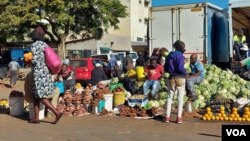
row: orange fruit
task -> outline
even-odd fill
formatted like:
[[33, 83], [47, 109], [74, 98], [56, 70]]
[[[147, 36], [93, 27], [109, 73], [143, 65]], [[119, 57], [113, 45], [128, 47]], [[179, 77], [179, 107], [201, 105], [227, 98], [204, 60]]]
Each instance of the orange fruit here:
[[237, 121], [239, 119], [235, 117], [235, 118], [232, 119], [235, 121]]
[[234, 107], [232, 110], [233, 112], [238, 110], [238, 109]]
[[222, 117], [220, 117], [220, 120], [223, 121], [225, 119]]
[[238, 119], [240, 117], [238, 113], [236, 116]]
[[213, 113], [211, 111], [207, 111], [207, 114], [210, 115]]
[[211, 119], [211, 117], [207, 117], [207, 120], [210, 121]]
[[224, 117], [225, 121], [228, 121], [230, 119], [228, 117]]
[[209, 115], [207, 114], [205, 114], [205, 117], [209, 117]]
[[225, 112], [224, 110], [219, 112], [222, 114], [226, 113]]
[[245, 107], [244, 109], [245, 111], [249, 111], [249, 107]]
[[246, 118], [242, 118], [242, 121], [245, 122], [246, 120]]
[[203, 116], [202, 118], [203, 120], [207, 120], [206, 116]]
[[233, 111], [232, 114], [237, 115], [238, 114], [237, 111]]
[[224, 105], [223, 107], [222, 105], [220, 108], [221, 111], [224, 111], [225, 109]]
[[215, 116], [212, 116], [211, 119], [214, 120], [215, 120]]
[[215, 117], [216, 120], [220, 120], [220, 117], [218, 116]]
[[249, 115], [250, 113], [250, 111], [245, 111], [244, 113], [247, 115]]
[[246, 114], [243, 115], [244, 118], [248, 118], [249, 116]]
[[217, 115], [220, 117], [222, 117], [222, 114], [220, 113]]
[[209, 111], [211, 111], [211, 109], [212, 108], [208, 107], [206, 109], [207, 113]]
[[238, 121], [242, 121], [242, 117], [241, 119], [239, 116]]
[[229, 121], [233, 121], [233, 118], [231, 117], [230, 116]]
[[228, 116], [225, 114], [222, 115], [224, 118]]
[[250, 118], [248, 118], [245, 120], [249, 122], [250, 120]]
[[236, 116], [234, 114], [230, 114], [230, 117], [234, 118]]

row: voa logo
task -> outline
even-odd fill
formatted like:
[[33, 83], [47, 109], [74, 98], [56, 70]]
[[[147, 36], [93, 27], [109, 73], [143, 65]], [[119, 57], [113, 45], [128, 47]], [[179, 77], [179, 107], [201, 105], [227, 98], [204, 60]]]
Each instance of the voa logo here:
[[226, 129], [226, 132], [228, 136], [246, 136], [246, 133], [244, 129]]

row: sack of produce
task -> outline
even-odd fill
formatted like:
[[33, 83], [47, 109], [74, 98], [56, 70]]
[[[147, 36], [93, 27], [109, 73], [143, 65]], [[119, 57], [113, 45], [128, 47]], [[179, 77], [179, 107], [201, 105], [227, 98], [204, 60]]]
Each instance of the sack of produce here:
[[250, 103], [250, 100], [246, 98], [242, 98], [244, 97], [237, 99], [235, 103], [234, 102], [234, 107], [238, 108], [238, 110], [240, 110], [244, 107]]

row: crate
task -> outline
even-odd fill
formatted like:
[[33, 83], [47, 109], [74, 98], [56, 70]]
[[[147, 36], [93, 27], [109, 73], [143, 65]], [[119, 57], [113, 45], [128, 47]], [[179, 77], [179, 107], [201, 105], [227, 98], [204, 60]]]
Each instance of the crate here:
[[141, 107], [143, 107], [147, 104], [148, 100], [148, 98], [143, 95], [134, 95], [128, 99], [128, 105], [132, 107], [136, 106], [137, 105]]

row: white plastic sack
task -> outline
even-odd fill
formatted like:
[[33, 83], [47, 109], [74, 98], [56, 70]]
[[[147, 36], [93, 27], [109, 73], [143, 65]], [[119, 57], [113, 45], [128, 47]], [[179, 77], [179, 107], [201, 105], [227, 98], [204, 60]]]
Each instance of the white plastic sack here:
[[246, 98], [239, 98], [239, 100], [238, 98], [234, 104], [234, 107], [238, 108], [238, 110], [241, 110], [245, 105], [250, 104], [250, 100]]

